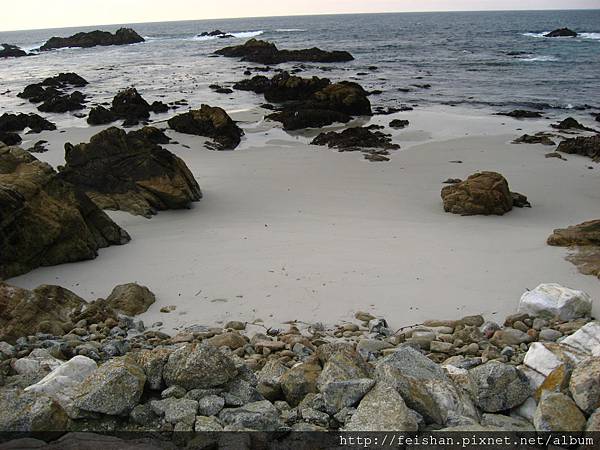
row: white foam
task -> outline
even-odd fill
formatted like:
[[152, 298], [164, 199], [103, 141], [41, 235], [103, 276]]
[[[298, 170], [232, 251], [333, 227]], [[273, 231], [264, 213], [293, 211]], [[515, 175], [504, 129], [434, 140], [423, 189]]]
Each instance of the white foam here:
[[523, 58], [518, 58], [522, 61], [531, 62], [544, 62], [559, 61], [557, 60], [559, 59], [554, 56], [548, 55], [535, 56], [529, 55], [528, 56]]
[[548, 31], [545, 32], [537, 33], [530, 32], [524, 33], [521, 35], [526, 36], [538, 38], [541, 38], [546, 37], [544, 36], [550, 32]]
[[579, 36], [586, 39], [600, 40], [600, 33], [580, 33]]
[[[264, 30], [259, 30], [255, 31], [247, 31], [231, 33], [223, 33], [226, 35], [230, 35], [234, 38], [239, 38], [239, 39], [256, 37], [264, 34]], [[207, 41], [217, 39], [223, 35], [215, 36], [201, 36], [197, 35], [190, 39], [196, 41]]]
[[308, 31], [305, 29], [292, 28], [288, 29], [277, 29], [274, 31], [279, 32], [284, 32], [282, 33], [289, 32], [304, 32]]

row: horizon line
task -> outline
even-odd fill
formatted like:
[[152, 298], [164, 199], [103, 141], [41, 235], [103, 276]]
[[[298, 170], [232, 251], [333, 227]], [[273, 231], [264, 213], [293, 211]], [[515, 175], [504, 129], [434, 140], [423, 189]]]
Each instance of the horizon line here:
[[50, 30], [63, 29], [93, 27], [100, 27], [124, 25], [140, 25], [162, 23], [193, 22], [229, 20], [256, 19], [263, 19], [287, 17], [337, 16], [338, 15], [372, 15], [395, 14], [414, 14], [445, 13], [494, 12], [535, 12], [558, 11], [595, 11], [600, 10], [600, 7], [596, 8], [567, 8], [529, 9], [504, 9], [443, 10], [421, 11], [393, 11], [371, 12], [349, 12], [327, 13], [291, 14], [286, 15], [258, 16], [228, 17], [220, 17], [197, 19], [186, 19], [164, 20], [140, 22], [122, 22], [82, 25], [76, 25], [60, 27], [33, 28], [23, 29], [0, 30], [0, 33]]

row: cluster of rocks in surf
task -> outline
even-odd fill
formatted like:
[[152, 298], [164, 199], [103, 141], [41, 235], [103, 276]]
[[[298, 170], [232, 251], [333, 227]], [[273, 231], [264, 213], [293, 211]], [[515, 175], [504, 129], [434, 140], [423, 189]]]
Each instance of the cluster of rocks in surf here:
[[376, 130], [384, 127], [374, 125], [367, 127], [354, 127], [348, 128], [340, 132], [323, 132], [313, 139], [311, 145], [319, 145], [337, 149], [341, 152], [356, 151], [362, 151], [365, 155], [365, 159], [375, 162], [384, 161], [389, 161], [388, 156], [391, 150], [396, 150], [401, 147], [397, 144], [392, 143], [391, 135]]
[[344, 62], [350, 61], [354, 59], [352, 55], [346, 51], [327, 51], [314, 47], [309, 49], [291, 50], [280, 50], [272, 43], [252, 38], [244, 44], [235, 46], [227, 47], [216, 51], [215, 53], [222, 56], [239, 58], [243, 61], [253, 62], [268, 65], [273, 65], [286, 62], [317, 62], [321, 63]]
[[61, 73], [56, 76], [48, 78], [39, 83], [30, 84], [21, 92], [17, 96], [28, 100], [33, 103], [42, 103], [36, 107], [40, 112], [47, 112], [62, 113], [84, 109], [85, 95], [77, 90], [68, 94], [63, 90], [73, 87], [84, 87], [89, 83], [82, 77], [75, 73], [70, 73]]
[[32, 113], [27, 114], [23, 113], [16, 114], [8, 113], [3, 113], [0, 117], [0, 142], [1, 142], [7, 145], [15, 145], [20, 143], [22, 139], [18, 133], [28, 129], [28, 133], [39, 133], [45, 130], [51, 131], [56, 130], [56, 125], [44, 118], [36, 114]]
[[144, 99], [135, 88], [131, 87], [117, 93], [113, 99], [110, 108], [100, 105], [93, 107], [90, 112], [87, 119], [88, 124], [93, 125], [102, 125], [111, 123], [121, 119], [124, 120], [123, 126], [132, 126], [148, 120], [151, 112], [156, 114], [168, 112], [169, 106], [160, 101], [155, 101], [151, 104]]
[[149, 289], [133, 284], [117, 286], [107, 298], [88, 303], [65, 289], [47, 285], [30, 292], [1, 283], [0, 295], [5, 313], [0, 316], [0, 398], [4, 407], [0, 412], [0, 431], [52, 431], [62, 433], [85, 431], [154, 431], [182, 446], [191, 445], [195, 434], [218, 431], [388, 431], [425, 432], [446, 431], [563, 432], [600, 431], [600, 324], [590, 317], [592, 302], [588, 294], [551, 283], [523, 293], [518, 312], [498, 324], [477, 315], [455, 320], [434, 320], [394, 330], [385, 319], [367, 312], [356, 312], [355, 319], [328, 328], [321, 324], [291, 324], [286, 331], [262, 328], [261, 323], [229, 322], [223, 327], [191, 326], [172, 336], [147, 327], [131, 316], [146, 311], [155, 301]]
[[28, 56], [28, 53], [17, 46], [10, 44], [5, 43], [0, 45], [0, 58], [19, 57]]

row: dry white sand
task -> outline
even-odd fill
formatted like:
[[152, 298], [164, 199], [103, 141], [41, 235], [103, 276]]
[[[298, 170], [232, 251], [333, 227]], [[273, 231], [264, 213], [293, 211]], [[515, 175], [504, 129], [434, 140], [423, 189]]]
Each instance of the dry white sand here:
[[[97, 260], [37, 269], [9, 282], [29, 288], [42, 284], [61, 284], [89, 300], [108, 295], [114, 285], [134, 281], [148, 286], [159, 299], [142, 318], [147, 325], [162, 320], [165, 332], [192, 324], [214, 325], [229, 320], [253, 321], [260, 318], [270, 325], [294, 319], [329, 324], [352, 317], [357, 310], [367, 310], [387, 318], [394, 328], [433, 318], [451, 318], [480, 313], [499, 320], [516, 309], [520, 294], [542, 282], [556, 282], [586, 291], [600, 299], [600, 283], [596, 278], [579, 274], [574, 266], [564, 260], [565, 249], [546, 246], [546, 239], [553, 229], [600, 217], [599, 170], [589, 159], [570, 155], [567, 162], [543, 157], [552, 147], [510, 144], [511, 140], [525, 132], [545, 130], [549, 120], [522, 121], [449, 107], [414, 111], [392, 116], [377, 116], [372, 122], [385, 124], [398, 116], [412, 121], [407, 129], [394, 131], [395, 141], [403, 145], [389, 163], [368, 163], [360, 153], [340, 153], [321, 147], [307, 146], [307, 136], [291, 136], [260, 121], [243, 124], [247, 135], [239, 149], [229, 152], [208, 151], [202, 147], [203, 138], [168, 133], [183, 145], [166, 146], [187, 161], [206, 197], [190, 210], [162, 212], [150, 220], [120, 212], [109, 213], [134, 238], [128, 245], [101, 250]], [[507, 177], [512, 190], [527, 194], [534, 208], [516, 209], [502, 217], [463, 217], [444, 213], [440, 197], [441, 182], [450, 177], [464, 178], [477, 170], [497, 170]], [[50, 141], [50, 152], [38, 156], [56, 165], [63, 162], [63, 143], [85, 141], [99, 128], [82, 128], [36, 136]], [[257, 121], [258, 112], [236, 113], [234, 118]], [[158, 312], [164, 305], [175, 305], [177, 310], [168, 314]]]

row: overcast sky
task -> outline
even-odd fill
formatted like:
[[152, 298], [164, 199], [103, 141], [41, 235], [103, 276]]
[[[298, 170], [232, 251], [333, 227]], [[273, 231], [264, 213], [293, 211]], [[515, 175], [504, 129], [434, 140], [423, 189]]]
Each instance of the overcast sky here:
[[13, 30], [124, 23], [242, 17], [313, 14], [376, 12], [473, 10], [554, 9], [573, 9], [600, 8], [600, 0], [402, 0], [390, 1], [368, 0], [302, 0], [293, 2], [281, 0], [72, 0], [0, 0], [0, 30]]

